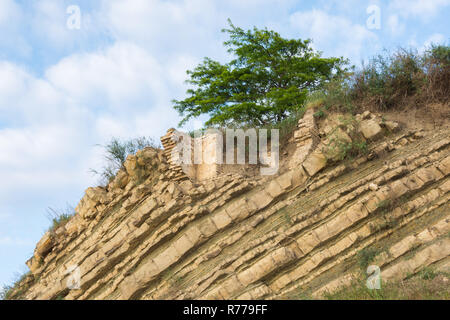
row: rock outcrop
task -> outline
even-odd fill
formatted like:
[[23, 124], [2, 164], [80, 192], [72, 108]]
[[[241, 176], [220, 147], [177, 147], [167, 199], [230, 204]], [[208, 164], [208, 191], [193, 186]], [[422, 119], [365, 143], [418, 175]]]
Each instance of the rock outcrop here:
[[[106, 187], [89, 188], [77, 207], [76, 214], [66, 225], [44, 235], [28, 263], [35, 279], [24, 284], [22, 299], [269, 299], [294, 298], [301, 292], [308, 291], [317, 297], [351, 281], [358, 271], [357, 254], [369, 247], [378, 249], [374, 262], [380, 267], [383, 279], [402, 279], [428, 266], [448, 270], [450, 266], [450, 135], [447, 126], [434, 131], [402, 130], [398, 123], [384, 120], [378, 115], [363, 113], [344, 125], [335, 119], [317, 124], [310, 110], [300, 122], [293, 136], [297, 147], [284, 172], [258, 179], [250, 179], [238, 174], [212, 174], [200, 181], [189, 177], [189, 169], [173, 162], [172, 151], [175, 145], [172, 129], [162, 139], [164, 150], [147, 148], [128, 158], [114, 180]], [[336, 156], [332, 141], [343, 141], [346, 147], [355, 142], [353, 132], [361, 135], [366, 149], [351, 158]], [[67, 285], [72, 276], [68, 271], [74, 265], [80, 272], [80, 287], [70, 290]]]

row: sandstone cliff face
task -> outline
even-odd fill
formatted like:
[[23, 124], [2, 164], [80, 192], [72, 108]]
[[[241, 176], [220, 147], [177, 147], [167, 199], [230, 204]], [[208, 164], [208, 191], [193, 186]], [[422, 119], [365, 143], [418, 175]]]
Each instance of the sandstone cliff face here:
[[[38, 244], [34, 255], [27, 263], [33, 273], [22, 285], [22, 299], [272, 299], [295, 298], [298, 293], [307, 290], [317, 297], [350, 282], [358, 271], [357, 254], [366, 248], [378, 248], [374, 263], [380, 267], [383, 280], [402, 279], [430, 265], [443, 270], [450, 269], [450, 132], [447, 126], [431, 131], [400, 129], [400, 125], [367, 112], [346, 123], [338, 114], [316, 125], [312, 110], [305, 115], [293, 137], [295, 152], [285, 161], [287, 165], [278, 175], [251, 179], [239, 174], [218, 174], [200, 182], [190, 178], [180, 166], [174, 165], [170, 155], [172, 130], [162, 139], [165, 151], [147, 148], [128, 158], [124, 168], [106, 188], [89, 188], [77, 207], [77, 214], [64, 226], [45, 235]], [[342, 160], [334, 142], [353, 141], [352, 132], [358, 132], [367, 143], [367, 152], [350, 160]], [[68, 289], [73, 266], [79, 269], [80, 288]]]

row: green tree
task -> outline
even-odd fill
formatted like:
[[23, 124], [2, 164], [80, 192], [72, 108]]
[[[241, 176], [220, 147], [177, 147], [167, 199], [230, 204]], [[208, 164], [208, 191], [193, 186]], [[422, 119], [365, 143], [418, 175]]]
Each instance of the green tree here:
[[321, 53], [313, 50], [310, 45], [310, 40], [284, 39], [276, 32], [265, 29], [261, 30], [256, 28], [247, 31], [235, 26], [228, 20], [230, 28], [221, 30], [229, 34], [229, 40], [223, 43], [235, 58], [225, 65], [206, 57], [194, 70], [186, 71], [189, 77], [187, 81], [193, 88], [187, 90], [188, 97], [181, 101], [173, 100], [174, 107], [183, 117], [180, 126], [190, 119], [205, 114], [211, 116], [205, 125], [248, 125], [259, 126], [280, 121], [299, 109], [303, 104], [309, 91], [317, 89], [325, 82], [342, 73], [346, 62], [341, 58], [321, 58]]

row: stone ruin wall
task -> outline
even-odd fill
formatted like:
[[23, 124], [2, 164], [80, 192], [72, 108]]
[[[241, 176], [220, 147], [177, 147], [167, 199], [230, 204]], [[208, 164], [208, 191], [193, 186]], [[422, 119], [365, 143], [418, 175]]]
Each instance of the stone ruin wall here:
[[[164, 154], [170, 166], [169, 168], [173, 171], [173, 176], [174, 180], [192, 179], [193, 181], [200, 182], [217, 177], [218, 173], [218, 169], [221, 163], [218, 159], [219, 155], [218, 148], [223, 148], [222, 139], [216, 134], [210, 133], [200, 137], [192, 138], [188, 135], [171, 128], [167, 132], [161, 139], [162, 144], [164, 148]], [[189, 164], [183, 161], [183, 151], [190, 150]], [[197, 155], [194, 150], [202, 150]]]
[[[196, 182], [200, 182], [215, 178], [223, 171], [225, 166], [224, 161], [226, 152], [224, 143], [225, 137], [221, 137], [215, 133], [208, 133], [200, 137], [192, 138], [186, 134], [171, 128], [167, 132], [161, 139], [164, 150], [164, 154], [173, 172], [173, 179], [178, 180], [182, 180], [188, 178]], [[316, 148], [319, 143], [320, 139], [314, 116], [314, 109], [308, 109], [303, 118], [299, 120], [297, 128], [293, 135], [296, 147], [295, 153], [291, 158], [289, 162], [289, 170], [302, 164], [310, 153]], [[188, 145], [191, 151], [191, 155], [190, 160], [192, 164], [185, 164], [178, 162], [182, 157], [182, 150]], [[195, 164], [194, 158], [195, 156], [194, 152], [195, 146], [201, 146], [200, 164]], [[268, 157], [272, 154], [268, 145]], [[220, 154], [222, 157], [219, 162]], [[221, 153], [218, 149], [222, 149]], [[262, 160], [264, 162], [269, 160]]]

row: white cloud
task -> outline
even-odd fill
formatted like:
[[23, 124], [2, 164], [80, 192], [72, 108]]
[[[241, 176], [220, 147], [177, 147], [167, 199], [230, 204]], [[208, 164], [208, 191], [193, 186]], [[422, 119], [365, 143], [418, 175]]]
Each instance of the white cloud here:
[[314, 9], [309, 11], [300, 11], [291, 15], [290, 20], [290, 24], [299, 32], [298, 36], [302, 38], [312, 38], [316, 48], [326, 52], [331, 55], [353, 58], [353, 61], [359, 61], [362, 57], [362, 51], [367, 50], [367, 46], [378, 47], [378, 38], [376, 34], [370, 31], [363, 25], [353, 23], [344, 17], [331, 15], [323, 11]]
[[220, 61], [228, 56], [222, 45], [225, 36], [220, 32], [223, 28], [228, 27], [227, 21], [228, 17], [238, 26], [250, 28], [256, 25], [260, 27], [270, 26], [288, 17], [290, 8], [295, 4], [295, 0], [234, 0], [226, 1], [192, 0], [169, 1], [155, 0], [134, 0], [131, 6], [130, 1], [116, 0], [104, 0], [101, 7], [102, 17], [102, 25], [113, 38], [123, 41], [132, 41], [168, 62], [174, 59], [173, 53], [179, 55], [200, 57], [209, 56]]
[[10, 218], [12, 215], [10, 213], [6, 212], [0, 212], [0, 221], [3, 220]]
[[444, 43], [447, 39], [446, 38], [443, 34], [439, 33], [434, 33], [426, 39], [423, 45], [420, 49], [420, 51], [424, 51], [429, 48], [432, 44], [440, 44]]
[[194, 59], [182, 56], [175, 58], [173, 66], [164, 65], [142, 48], [129, 42], [117, 42], [111, 46], [98, 51], [70, 55], [47, 69], [41, 77], [37, 77], [15, 64], [8, 62], [0, 62], [0, 108], [2, 119], [10, 126], [0, 130], [0, 177], [9, 184], [0, 185], [0, 204], [5, 207], [13, 207], [18, 204], [16, 199], [19, 194], [55, 194], [61, 187], [82, 189], [93, 184], [95, 179], [88, 172], [90, 168], [99, 168], [102, 162], [101, 149], [93, 147], [97, 144], [103, 144], [114, 136], [125, 138], [146, 135], [157, 139], [171, 126], [176, 125], [178, 116], [171, 106], [169, 88], [175, 91], [183, 89], [178, 83], [183, 78], [177, 69], [192, 64]]
[[431, 44], [440, 44], [445, 43], [446, 39], [446, 38], [443, 34], [439, 33], [434, 33], [427, 37], [425, 41], [421, 41], [416, 38], [418, 38], [416, 34], [411, 35], [408, 41], [409, 46], [417, 49], [419, 53], [423, 53], [427, 50], [429, 49]]
[[50, 47], [61, 49], [75, 48], [80, 43], [87, 43], [91, 40], [96, 39], [100, 35], [104, 35], [105, 30], [101, 26], [100, 16], [93, 17], [91, 12], [85, 11], [83, 7], [79, 5], [80, 11], [80, 29], [68, 29], [67, 22], [71, 14], [67, 12], [67, 8], [73, 4], [65, 1], [55, 0], [41, 0], [33, 3], [30, 14], [28, 14], [26, 23], [30, 26], [33, 36], [41, 42]]
[[450, 5], [450, 0], [394, 0], [389, 3], [389, 7], [390, 11], [401, 16], [406, 17], [410, 17], [410, 16], [423, 18], [424, 19], [430, 19], [442, 10], [443, 7]]
[[21, 11], [19, 6], [12, 0], [3, 0], [1, 1], [0, 2], [0, 26], [4, 26], [11, 23], [15, 23], [15, 22], [21, 15]]
[[48, 42], [59, 43], [65, 42], [65, 40], [69, 38], [69, 30], [66, 26], [66, 13], [63, 1], [45, 0], [34, 2], [33, 14], [31, 20], [32, 30], [41, 37], [45, 37]]
[[33, 242], [32, 241], [28, 239], [24, 239], [7, 237], [0, 237], [0, 246], [29, 246], [33, 244]]
[[210, 37], [218, 31], [211, 26], [216, 27], [225, 21], [217, 10], [213, 1], [205, 0], [196, 0], [175, 2], [155, 0], [135, 0], [132, 5], [127, 1], [113, 0], [115, 1], [106, 0], [103, 4], [103, 9], [102, 11], [105, 15], [105, 27], [108, 28], [117, 39], [133, 40], [142, 45], [155, 50], [168, 47], [188, 50], [196, 46], [191, 46], [194, 39]]
[[[75, 146], [76, 140], [73, 139], [80, 135], [76, 129], [66, 124], [49, 124], [42, 126], [35, 126], [16, 129], [4, 129], [0, 131], [0, 145], [3, 152], [0, 155], [0, 167], [5, 168], [11, 168], [18, 166], [23, 168], [34, 169], [37, 167], [46, 167], [48, 159], [59, 160], [67, 160], [67, 158], [76, 154]], [[52, 151], [57, 151], [57, 153], [49, 153]], [[54, 169], [53, 164], [49, 167]]]
[[26, 84], [30, 77], [25, 71], [13, 64], [5, 61], [0, 61], [0, 111], [5, 112], [12, 107], [7, 104], [15, 100], [11, 99], [14, 98], [22, 94], [25, 90]]
[[54, 87], [53, 84], [45, 79], [34, 76], [18, 65], [8, 62], [0, 61], [0, 112], [2, 112], [2, 120], [7, 122], [14, 126], [19, 126], [37, 124], [43, 124], [54, 121], [65, 122], [71, 119], [76, 120], [79, 118], [83, 110], [74, 105], [71, 97], [65, 95]]
[[59, 194], [59, 190], [66, 190], [72, 188], [83, 190], [88, 184], [94, 183], [93, 177], [89, 175], [84, 157], [88, 157], [93, 152], [92, 147], [93, 143], [89, 143], [87, 132], [83, 132], [82, 127], [77, 127], [73, 124], [48, 125], [44, 124], [40, 126], [36, 126], [13, 129], [5, 129], [0, 131], [0, 148], [2, 152], [0, 156], [0, 175], [5, 182], [0, 187], [0, 206], [16, 210], [23, 204], [19, 203], [25, 198], [30, 201], [39, 195], [49, 199]]
[[[387, 10], [390, 13], [387, 19], [387, 25], [391, 35], [398, 37], [399, 36], [404, 35], [407, 28], [411, 30], [410, 24], [415, 17], [424, 23], [430, 23], [431, 19], [441, 12], [445, 7], [450, 5], [450, 0], [394, 0], [389, 3]], [[408, 41], [408, 45], [413, 46], [417, 46], [416, 35], [412, 35]], [[421, 51], [423, 48], [419, 48]]]
[[169, 78], [172, 82], [171, 84], [175, 86], [179, 86], [184, 83], [187, 78], [186, 70], [192, 70], [199, 62], [200, 64], [200, 59], [194, 57], [190, 55], [181, 55], [174, 58], [167, 67], [167, 71]]
[[26, 22], [24, 13], [19, 5], [14, 0], [1, 0], [0, 3], [0, 58], [12, 51], [16, 57], [29, 57], [32, 52], [32, 48], [26, 40], [24, 34], [21, 34], [21, 29]]
[[47, 70], [45, 76], [52, 85], [79, 104], [93, 106], [97, 103], [102, 104], [94, 107], [99, 108], [123, 108], [130, 112], [129, 106], [146, 100], [150, 103], [167, 96], [167, 90], [164, 84], [166, 78], [164, 70], [158, 61], [146, 51], [138, 46], [131, 43], [117, 42], [112, 46], [100, 51], [92, 53], [74, 54], [64, 59]]
[[398, 15], [397, 14], [393, 14], [388, 17], [387, 22], [388, 27], [391, 34], [397, 36], [403, 34], [405, 30], [406, 26], [405, 24], [401, 22]]

